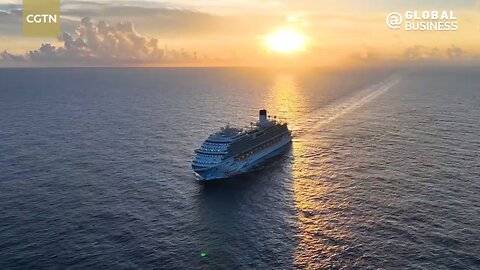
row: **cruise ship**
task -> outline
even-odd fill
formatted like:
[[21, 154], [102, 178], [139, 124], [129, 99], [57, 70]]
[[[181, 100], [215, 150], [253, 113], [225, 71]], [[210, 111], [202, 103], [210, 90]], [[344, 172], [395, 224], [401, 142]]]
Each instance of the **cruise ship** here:
[[274, 118], [267, 117], [267, 110], [259, 110], [259, 120], [247, 130], [231, 127], [228, 125], [217, 132], [209, 136], [198, 149], [195, 150], [196, 155], [191, 165], [194, 172], [198, 180], [205, 181], [227, 178], [249, 172], [258, 168], [267, 160], [280, 154], [291, 144], [291, 133], [288, 128], [286, 123], [281, 122]]

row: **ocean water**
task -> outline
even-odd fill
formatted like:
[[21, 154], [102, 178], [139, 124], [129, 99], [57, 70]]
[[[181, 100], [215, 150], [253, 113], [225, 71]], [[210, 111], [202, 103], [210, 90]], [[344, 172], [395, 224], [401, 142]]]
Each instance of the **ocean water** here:
[[[351, 70], [235, 68], [80, 68], [76, 69], [0, 69], [0, 269], [384, 269], [480, 269], [480, 68], [359, 69]], [[261, 171], [227, 181], [205, 185], [196, 182], [190, 168], [193, 151], [211, 133], [226, 124], [245, 126], [256, 119], [260, 107], [287, 121], [295, 136], [291, 149]]]

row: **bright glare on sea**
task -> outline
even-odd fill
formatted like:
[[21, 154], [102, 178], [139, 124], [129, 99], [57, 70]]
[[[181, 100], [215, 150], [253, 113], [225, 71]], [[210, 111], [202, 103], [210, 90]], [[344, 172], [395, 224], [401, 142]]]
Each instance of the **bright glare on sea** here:
[[[0, 269], [133, 269], [413, 269], [478, 269], [480, 261], [480, 70], [469, 68], [359, 69], [355, 70], [231, 68], [145, 68], [133, 69], [82, 68], [78, 69], [0, 69]], [[225, 182], [203, 185], [196, 181], [189, 166], [194, 151], [209, 134], [228, 123], [248, 127], [262, 107], [288, 123], [295, 137], [292, 148], [261, 171]]]

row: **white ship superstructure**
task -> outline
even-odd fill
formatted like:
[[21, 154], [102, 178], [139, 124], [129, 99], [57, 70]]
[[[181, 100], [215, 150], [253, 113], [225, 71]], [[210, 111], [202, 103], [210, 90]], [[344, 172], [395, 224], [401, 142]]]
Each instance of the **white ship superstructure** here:
[[192, 162], [192, 167], [199, 180], [210, 180], [226, 178], [251, 171], [261, 165], [264, 161], [281, 153], [291, 142], [291, 132], [289, 131], [286, 123], [282, 123], [274, 119], [268, 119], [266, 110], [260, 110], [258, 122], [250, 130], [245, 130], [228, 126], [224, 127], [218, 132], [210, 135], [203, 143], [200, 148], [195, 150], [196, 156]]

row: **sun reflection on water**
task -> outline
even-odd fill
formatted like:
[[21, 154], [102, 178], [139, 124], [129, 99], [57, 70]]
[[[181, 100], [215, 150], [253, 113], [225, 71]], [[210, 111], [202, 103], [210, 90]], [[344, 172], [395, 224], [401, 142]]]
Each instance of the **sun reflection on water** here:
[[[294, 137], [292, 151], [292, 180], [295, 208], [297, 213], [298, 233], [297, 246], [293, 263], [300, 268], [311, 269], [329, 268], [334, 267], [335, 257], [343, 254], [348, 247], [343, 243], [342, 239], [349, 238], [348, 232], [343, 226], [336, 226], [336, 220], [340, 219], [339, 214], [342, 208], [348, 207], [348, 202], [340, 202], [330, 196], [336, 187], [334, 180], [337, 172], [329, 148], [329, 142], [322, 134], [305, 132], [315, 124], [303, 120], [307, 115], [308, 105], [294, 74], [281, 74], [276, 77], [270, 92], [269, 108], [287, 121]], [[295, 133], [302, 134], [297, 137]]]
[[335, 186], [331, 184], [330, 179], [335, 178], [336, 173], [327, 150], [328, 145], [317, 138], [307, 138], [304, 136], [296, 140], [293, 147], [293, 155], [294, 157], [292, 169], [295, 206], [297, 212], [298, 226], [298, 244], [294, 258], [294, 264], [305, 269], [321, 269], [334, 267], [330, 262], [335, 261], [335, 257], [342, 253], [345, 247], [342, 243], [341, 239], [345, 238], [347, 232], [340, 226], [334, 225], [336, 220], [340, 219], [337, 215], [339, 209], [347, 207], [346, 203], [339, 203], [336, 199], [331, 197], [334, 192]]
[[298, 127], [297, 123], [298, 123], [305, 107], [305, 101], [300, 90], [301, 90], [295, 78], [295, 74], [289, 73], [281, 73], [275, 77], [273, 86], [270, 90], [268, 100], [268, 107], [270, 111], [275, 112], [277, 117], [282, 121], [288, 122], [290, 130], [295, 131]]

